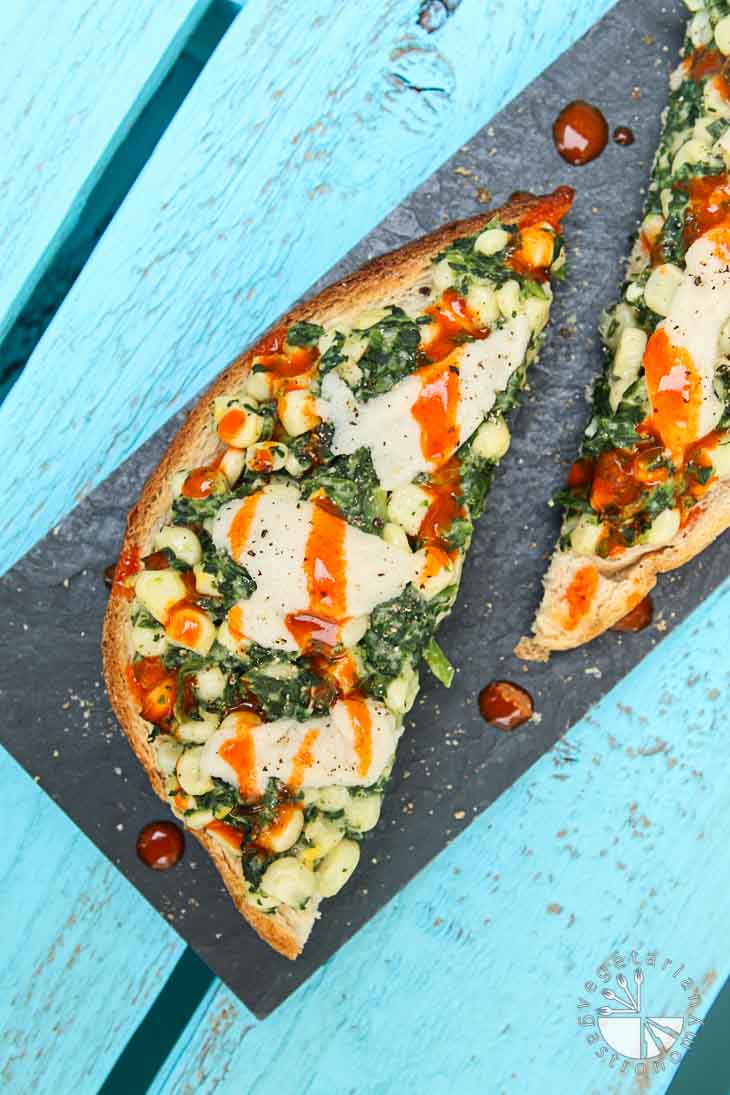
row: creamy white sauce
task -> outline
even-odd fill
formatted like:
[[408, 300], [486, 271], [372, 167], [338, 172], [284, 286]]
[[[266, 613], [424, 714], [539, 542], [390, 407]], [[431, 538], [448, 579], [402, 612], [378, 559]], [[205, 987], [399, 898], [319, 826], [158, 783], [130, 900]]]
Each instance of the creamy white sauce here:
[[[376, 474], [384, 489], [391, 490], [411, 483], [418, 474], [432, 471], [435, 466], [424, 457], [421, 442], [421, 428], [411, 412], [423, 388], [418, 375], [409, 375], [388, 392], [365, 402], [358, 401], [346, 383], [333, 371], [323, 378], [321, 397], [318, 401], [318, 414], [334, 425], [333, 451], [337, 454], [350, 454], [362, 447], [370, 449]], [[457, 414], [458, 436], [454, 450], [470, 436], [493, 406], [498, 393], [503, 391], [513, 373], [523, 361], [530, 341], [530, 327], [526, 315], [518, 315], [485, 339], [469, 343], [449, 354], [449, 363], [459, 369], [460, 388]]]
[[[372, 721], [370, 738], [371, 748], [370, 762], [364, 773], [360, 768], [360, 757], [355, 746], [356, 730], [345, 702], [339, 700], [326, 716], [300, 722], [294, 719], [281, 719], [249, 728], [244, 721], [238, 729], [236, 713], [230, 714], [205, 744], [201, 758], [201, 772], [224, 781], [239, 789], [239, 778], [233, 767], [219, 755], [224, 744], [250, 732], [253, 749], [252, 779], [248, 791], [262, 795], [271, 777], [289, 784], [296, 771], [301, 778], [300, 787], [317, 788], [335, 785], [344, 786], [370, 786], [379, 779], [390, 760], [402, 731], [391, 712], [381, 703], [368, 699], [366, 703]], [[304, 744], [312, 763], [296, 764], [295, 757]]]
[[730, 316], [730, 264], [717, 255], [711, 238], [703, 236], [690, 247], [686, 255], [686, 269], [683, 281], [672, 298], [669, 314], [658, 326], [666, 332], [671, 343], [686, 350], [691, 356], [695, 369], [701, 380], [702, 401], [700, 409], [698, 431], [693, 441], [704, 436], [716, 427], [723, 413], [723, 404], [714, 392], [715, 371], [720, 356], [719, 341], [722, 328]]
[[[231, 523], [246, 500], [227, 503], [215, 517], [212, 536], [217, 548], [226, 550], [253, 577], [257, 587], [252, 597], [239, 602], [243, 637], [265, 647], [295, 652], [299, 649], [286, 624], [286, 615], [308, 611], [309, 599], [304, 557], [315, 506], [300, 499], [296, 491], [274, 489], [260, 492], [247, 538], [239, 554], [234, 556], [230, 541]], [[369, 614], [377, 605], [398, 596], [417, 575], [423, 559], [391, 546], [379, 537], [346, 524], [344, 542], [346, 619]]]

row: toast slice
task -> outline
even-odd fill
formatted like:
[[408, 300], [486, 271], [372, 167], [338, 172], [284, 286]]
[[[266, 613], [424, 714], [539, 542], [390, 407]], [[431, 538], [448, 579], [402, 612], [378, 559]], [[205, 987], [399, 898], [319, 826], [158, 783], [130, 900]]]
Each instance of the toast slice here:
[[730, 4], [693, 2], [681, 63], [671, 77], [671, 92], [643, 219], [630, 258], [620, 301], [602, 316], [601, 330], [607, 363], [593, 390], [591, 415], [564, 491], [557, 497], [564, 511], [561, 535], [544, 581], [544, 595], [533, 625], [533, 636], [520, 641], [515, 652], [526, 660], [547, 660], [551, 651], [578, 647], [620, 622], [652, 591], [658, 574], [678, 568], [699, 553], [730, 525], [730, 91]]
[[516, 402], [550, 314], [550, 277], [562, 273], [565, 259], [560, 226], [574, 196], [568, 187], [544, 197], [517, 195], [504, 207], [446, 227], [370, 264], [287, 314], [223, 373], [194, 408], [131, 511], [103, 629], [104, 673], [114, 710], [155, 790], [209, 852], [239, 911], [265, 941], [288, 958], [296, 958], [310, 933], [321, 899], [335, 894], [356, 868], [361, 835], [375, 826], [406, 712], [416, 699], [421, 658], [445, 684], [454, 673], [433, 635], [454, 602], [473, 525], [510, 437], [504, 416]]

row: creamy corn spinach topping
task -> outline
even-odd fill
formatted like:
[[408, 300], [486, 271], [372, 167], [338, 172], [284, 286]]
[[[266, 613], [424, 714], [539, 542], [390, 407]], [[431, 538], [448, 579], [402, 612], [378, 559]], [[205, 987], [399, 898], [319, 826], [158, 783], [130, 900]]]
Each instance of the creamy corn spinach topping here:
[[[560, 224], [572, 197], [564, 190], [542, 201], [529, 220], [516, 226], [493, 219], [481, 233], [451, 242], [403, 299], [363, 313], [346, 326], [299, 322], [264, 339], [242, 388], [214, 401], [211, 412], [221, 445], [214, 462], [203, 468], [181, 468], [174, 478], [174, 503], [149, 555], [132, 566], [123, 584], [129, 595], [134, 653], [129, 672], [173, 809], [192, 828], [205, 829], [235, 859], [240, 858], [250, 901], [261, 909], [304, 908], [313, 900], [335, 894], [356, 867], [361, 836], [376, 825], [404, 716], [415, 701], [422, 659], [443, 684], [450, 685], [454, 671], [434, 634], [456, 599], [462, 563], [496, 468], [511, 440], [505, 417], [519, 399], [528, 367], [538, 353], [551, 302], [550, 276], [563, 276], [565, 260]], [[341, 752], [330, 758], [328, 734]]]
[[690, 0], [690, 19], [679, 65], [671, 79], [671, 92], [648, 192], [644, 216], [630, 258], [620, 300], [604, 314], [601, 326], [606, 368], [593, 389], [591, 416], [582, 441], [580, 458], [572, 467], [565, 490], [558, 497], [565, 514], [560, 545], [566, 550], [620, 561], [628, 549], [649, 550], [667, 545], [697, 514], [697, 508], [713, 484], [730, 476], [730, 188], [730, 6], [726, 0]]

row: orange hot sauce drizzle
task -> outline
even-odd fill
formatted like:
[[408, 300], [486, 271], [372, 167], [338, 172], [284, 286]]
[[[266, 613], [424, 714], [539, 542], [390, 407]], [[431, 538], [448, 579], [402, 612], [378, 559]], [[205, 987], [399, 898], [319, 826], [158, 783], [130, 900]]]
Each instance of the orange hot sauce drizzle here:
[[574, 630], [589, 611], [599, 585], [599, 576], [596, 567], [591, 565], [585, 565], [578, 570], [571, 581], [566, 591], [566, 599], [568, 608], [566, 626], [570, 630]]
[[437, 332], [422, 348], [423, 353], [433, 362], [441, 361], [467, 340], [487, 338], [490, 332], [489, 328], [481, 327], [475, 315], [469, 308], [465, 300], [456, 290], [448, 289], [442, 295], [438, 302], [425, 311], [437, 327]]
[[634, 603], [629, 611], [612, 626], [612, 630], [616, 631], [633, 633], [643, 630], [650, 625], [653, 615], [653, 602], [648, 594]]
[[112, 583], [112, 592], [116, 591], [128, 600], [132, 600], [134, 596], [134, 589], [125, 584], [125, 580], [138, 573], [141, 567], [139, 547], [134, 545], [123, 550], [117, 562]]
[[237, 407], [232, 407], [227, 411], [218, 424], [217, 430], [220, 438], [226, 445], [234, 446], [235, 439], [238, 433], [244, 426], [248, 415], [244, 409]]
[[583, 100], [576, 100], [566, 105], [556, 118], [553, 125], [553, 139], [558, 152], [570, 165], [581, 166], [591, 161], [602, 153], [608, 141], [609, 131], [605, 117], [597, 107]]
[[191, 470], [181, 487], [181, 494], [185, 497], [193, 499], [202, 499], [210, 496], [214, 491], [219, 481], [220, 472], [213, 466], [205, 466]]
[[372, 717], [364, 698], [360, 695], [353, 694], [342, 701], [346, 706], [354, 731], [354, 747], [358, 762], [357, 770], [360, 777], [365, 777], [369, 771], [372, 760]]
[[238, 642], [245, 641], [243, 605], [235, 603], [229, 611], [227, 617], [228, 626], [232, 636]]
[[313, 747], [319, 735], [319, 731], [314, 728], [307, 731], [299, 748], [292, 759], [292, 766], [290, 775], [287, 785], [293, 790], [298, 790], [301, 786], [306, 772], [314, 763]]
[[339, 640], [340, 626], [346, 617], [346, 565], [345, 552], [346, 522], [315, 502], [312, 511], [312, 520], [304, 555], [304, 565], [309, 596], [309, 605], [305, 610], [287, 615], [286, 625], [300, 647], [305, 650], [314, 646], [334, 647]]
[[159, 657], [145, 657], [129, 664], [125, 672], [127, 684], [141, 713], [145, 719], [165, 728], [173, 713], [175, 704], [177, 680], [175, 675], [166, 668]]
[[310, 657], [309, 662], [314, 673], [330, 682], [341, 696], [352, 692], [358, 680], [358, 667], [356, 661], [347, 650], [334, 657], [328, 657], [320, 654]]
[[544, 226], [536, 225], [523, 228], [520, 235], [519, 244], [509, 257], [508, 264], [515, 271], [539, 282], [544, 282], [548, 280], [554, 253], [554, 234]]
[[202, 610], [184, 601], [170, 611], [166, 624], [166, 632], [172, 641], [188, 647], [195, 646], [199, 638], [202, 628], [203, 619], [205, 615]]
[[272, 451], [264, 444], [255, 452], [250, 461], [251, 470], [264, 474], [272, 471], [274, 467], [274, 457]]
[[286, 330], [280, 328], [269, 335], [259, 345], [258, 351], [255, 355], [257, 364], [273, 377], [274, 381], [275, 394], [301, 386], [309, 373], [313, 370], [320, 355], [317, 347], [285, 347]]
[[641, 487], [633, 477], [634, 453], [627, 449], [612, 449], [601, 453], [595, 463], [591, 485], [590, 502], [594, 510], [602, 512], [608, 509], [621, 509], [636, 502], [641, 494]]
[[459, 431], [457, 416], [459, 402], [460, 384], [458, 369], [443, 362], [420, 369], [417, 374], [421, 383], [421, 390], [411, 410], [411, 414], [420, 427], [420, 444], [424, 457], [432, 464], [440, 464], [450, 457], [459, 445]]
[[136, 677], [134, 663], [130, 662], [125, 669], [125, 677], [128, 689], [132, 696], [137, 709], [141, 709], [143, 697], [142, 691]]
[[239, 790], [242, 797], [247, 798], [255, 797], [258, 792], [256, 778], [256, 755], [253, 728], [261, 722], [258, 716], [249, 711], [238, 711], [236, 718], [236, 736], [225, 741], [218, 749], [218, 755], [235, 771], [239, 784]]
[[724, 171], [718, 174], [692, 177], [687, 184], [681, 184], [687, 191], [689, 200], [685, 214], [684, 233], [685, 246], [689, 248], [696, 240], [709, 231], [725, 225], [730, 221], [730, 191], [728, 187], [728, 173]]
[[139, 833], [136, 844], [137, 854], [145, 865], [156, 870], [164, 870], [172, 867], [181, 859], [185, 846], [184, 834], [177, 825], [168, 821], [157, 821], [145, 825]]
[[644, 367], [648, 393], [652, 411], [648, 425], [655, 432], [672, 455], [673, 462], [679, 466], [683, 463], [685, 449], [697, 435], [702, 398], [701, 381], [696, 371], [691, 355], [683, 348], [674, 346], [663, 329], [659, 328], [650, 338], [644, 356]]
[[503, 731], [510, 731], [525, 723], [532, 716], [534, 709], [532, 697], [521, 687], [507, 680], [496, 680], [487, 685], [479, 694], [478, 703], [480, 712], [486, 721]]
[[300, 805], [288, 802], [283, 802], [278, 805], [274, 819], [270, 824], [256, 834], [254, 842], [267, 850], [271, 850], [271, 844], [274, 839], [285, 831], [294, 814], [303, 810]]
[[455, 519], [464, 514], [461, 491], [460, 466], [457, 459], [452, 459], [438, 469], [424, 489], [430, 494], [432, 500], [419, 529], [419, 539], [427, 544], [442, 548], [445, 536]]
[[[533, 203], [531, 194], [526, 195], [531, 199], [530, 208], [518, 218], [518, 224], [521, 229], [534, 225], [545, 223], [550, 225], [556, 232], [560, 232], [562, 220], [570, 210], [575, 197], [575, 189], [568, 186], [559, 186], [554, 193], [543, 197], [539, 202]], [[513, 195], [510, 200], [516, 200], [518, 195]]]
[[[689, 447], [686, 453], [686, 464], [688, 468], [708, 468], [713, 466], [711, 454], [725, 435], [725, 431], [714, 430], [704, 437]], [[718, 479], [713, 474], [705, 483], [701, 483], [695, 476], [688, 476], [689, 482], [687, 492], [692, 499], [699, 500]], [[695, 516], [698, 511], [688, 506], [688, 512], [682, 511], [683, 523]]]
[[235, 850], [240, 850], [243, 843], [243, 835], [242, 831], [231, 825], [219, 820], [213, 820], [205, 826], [206, 831], [212, 832]]
[[247, 496], [231, 521], [228, 537], [232, 556], [236, 561], [240, 562], [249, 538], [251, 528], [261, 496], [259, 493]]
[[717, 49], [703, 46], [697, 48], [684, 62], [686, 69], [687, 77], [696, 83], [700, 83], [705, 76], [715, 76], [715, 87], [725, 99], [730, 98], [730, 85], [726, 77], [726, 57]]

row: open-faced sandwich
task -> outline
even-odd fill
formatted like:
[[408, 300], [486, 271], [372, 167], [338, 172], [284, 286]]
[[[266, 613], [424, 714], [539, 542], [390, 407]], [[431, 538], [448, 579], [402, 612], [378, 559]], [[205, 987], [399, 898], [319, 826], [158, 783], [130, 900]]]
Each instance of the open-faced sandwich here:
[[550, 652], [586, 643], [636, 609], [656, 583], [658, 573], [675, 569], [696, 555], [730, 525], [730, 109], [730, 5], [724, 0], [687, 0], [693, 12], [680, 65], [671, 78], [672, 91], [654, 166], [645, 213], [630, 259], [621, 298], [603, 317], [602, 335], [606, 353], [606, 369], [594, 386], [592, 411], [578, 456], [559, 499], [565, 513], [559, 542], [545, 579], [543, 599], [533, 626], [534, 637], [520, 641], [516, 653], [528, 659], [545, 660]]
[[572, 191], [563, 187], [548, 197], [516, 196], [505, 208], [448, 227], [376, 261], [287, 315], [223, 374], [190, 415], [131, 513], [103, 631], [105, 674], [114, 709], [156, 791], [207, 848], [239, 910], [265, 940], [288, 957], [297, 957], [311, 929], [319, 902], [340, 890], [359, 861], [361, 835], [376, 825], [403, 721], [417, 694], [421, 659], [447, 685], [454, 671], [433, 638], [438, 624], [453, 605], [472, 528], [511, 436], [504, 417], [515, 403], [538, 349], [551, 306], [550, 276], [564, 271], [561, 220], [572, 204]]

